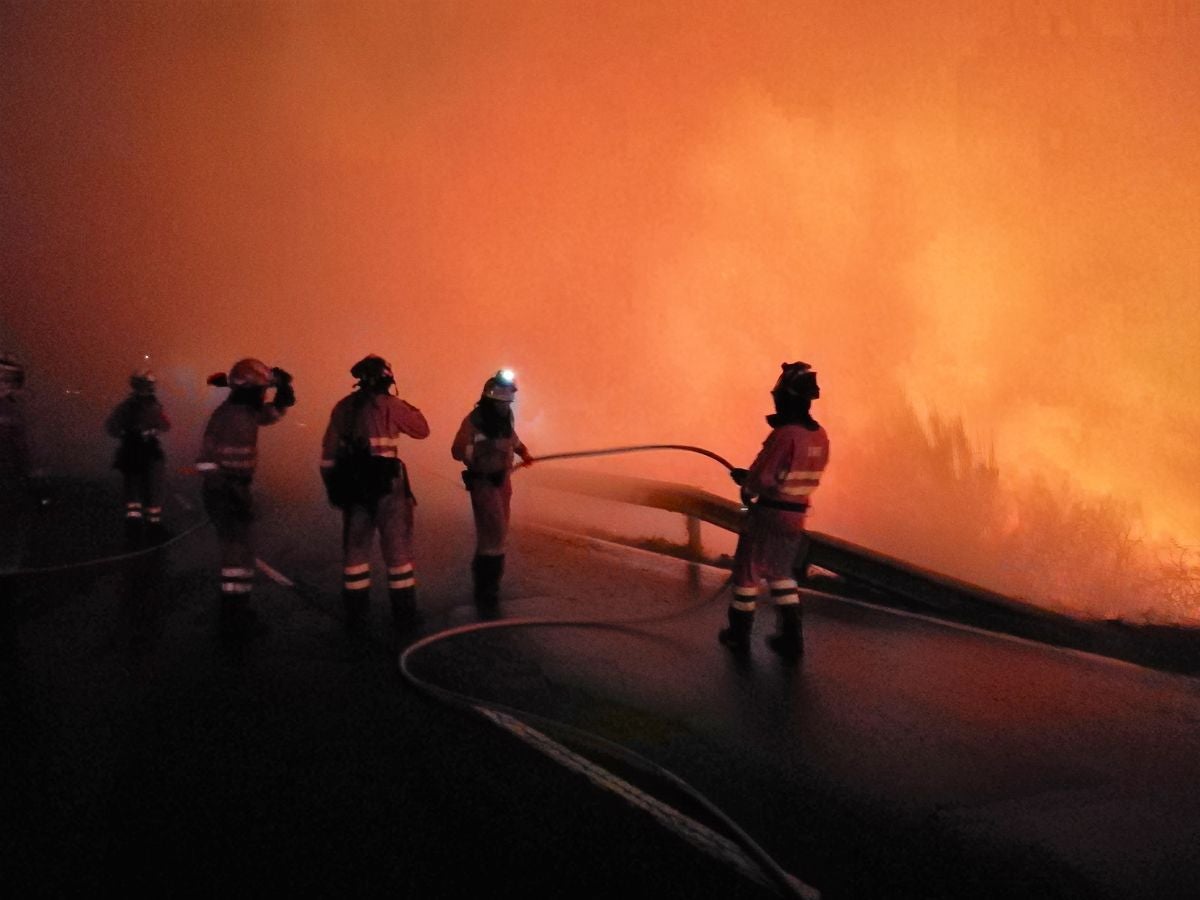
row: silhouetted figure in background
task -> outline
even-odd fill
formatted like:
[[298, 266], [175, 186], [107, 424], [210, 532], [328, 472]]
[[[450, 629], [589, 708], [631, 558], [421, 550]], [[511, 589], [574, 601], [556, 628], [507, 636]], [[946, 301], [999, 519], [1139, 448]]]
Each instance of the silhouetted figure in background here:
[[504, 569], [512, 490], [511, 477], [514, 455], [520, 455], [525, 465], [533, 464], [533, 457], [515, 432], [512, 406], [517, 389], [513, 373], [503, 369], [487, 380], [475, 408], [465, 417], [453, 441], [451, 452], [453, 458], [464, 463], [463, 480], [470, 494], [476, 531], [476, 552], [472, 564], [475, 598], [478, 603], [489, 607], [497, 602]]
[[140, 369], [132, 374], [130, 380], [131, 394], [115, 407], [106, 422], [106, 433], [120, 440], [113, 465], [123, 475], [126, 539], [134, 541], [141, 537], [144, 524], [146, 536], [153, 541], [161, 540], [164, 535], [161, 522], [164, 487], [164, 456], [158, 434], [170, 430], [170, 423], [156, 395], [156, 378], [149, 369]]
[[[220, 606], [222, 629], [236, 635], [250, 636], [261, 628], [249, 604], [255, 572], [255, 557], [252, 541], [254, 510], [251, 486], [257, 463], [257, 439], [260, 426], [277, 423], [296, 400], [291, 375], [279, 368], [270, 368], [257, 359], [249, 358], [238, 361], [227, 374], [220, 373], [209, 378], [209, 384], [230, 387], [230, 396], [213, 411], [205, 429], [196, 468], [203, 476], [203, 497], [205, 509], [216, 527], [221, 559]], [[272, 386], [275, 392], [270, 403], [265, 397]]]
[[407, 631], [419, 623], [416, 601], [416, 580], [413, 553], [413, 527], [416, 502], [400, 451], [404, 438], [425, 439], [431, 432], [422, 411], [392, 393], [395, 387], [394, 372], [386, 360], [370, 354], [351, 367], [351, 376], [358, 380], [355, 389], [334, 406], [323, 440], [321, 472], [329, 501], [343, 512], [343, 597], [348, 627], [359, 627], [368, 607], [371, 581], [370, 556], [375, 534], [379, 533], [381, 550], [388, 573], [388, 586], [394, 626], [400, 631]]
[[805, 523], [811, 495], [818, 485], [829, 458], [829, 437], [810, 414], [811, 401], [820, 395], [815, 372], [806, 362], [782, 363], [782, 371], [772, 391], [776, 412], [766, 418], [772, 429], [750, 469], [733, 469], [730, 476], [741, 488], [742, 500], [749, 510], [738, 540], [734, 561], [732, 600], [728, 612], [729, 626], [720, 632], [719, 640], [736, 653], [747, 653], [761, 580], [767, 579], [778, 617], [778, 631], [767, 640], [770, 647], [786, 659], [796, 659], [803, 651], [799, 592], [795, 572], [806, 544]]
[[30, 471], [29, 444], [25, 412], [19, 394], [25, 383], [25, 368], [8, 353], [0, 353], [0, 571], [16, 568], [20, 565], [24, 547], [25, 519]]

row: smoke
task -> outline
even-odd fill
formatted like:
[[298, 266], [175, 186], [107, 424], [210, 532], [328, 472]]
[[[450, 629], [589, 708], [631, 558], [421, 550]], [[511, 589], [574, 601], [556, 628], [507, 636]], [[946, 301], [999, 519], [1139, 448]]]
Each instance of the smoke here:
[[[128, 373], [148, 353], [181, 425], [171, 451], [184, 457], [212, 399], [202, 377], [250, 354], [294, 372], [301, 402], [273, 439], [295, 447], [289, 458], [313, 459], [330, 405], [350, 387], [349, 365], [370, 351], [391, 359], [403, 394], [429, 415], [434, 436], [412, 450], [425, 466], [449, 469], [448, 442], [491, 371], [512, 365], [520, 378], [519, 430], [537, 453], [662, 440], [700, 444], [744, 464], [758, 448], [778, 363], [801, 358], [819, 369], [824, 395], [814, 411], [833, 435], [833, 464], [817, 497], [812, 526], [1007, 588], [1002, 564], [1041, 484], [1062, 510], [1108, 508], [1114, 530], [1160, 545], [1200, 543], [1198, 375], [1200, 259], [1200, 80], [1192, 59], [1200, 15], [1182, 4], [1019, 1], [969, 13], [953, 3], [614, 4], [336, 3], [3, 4], [0, 8], [3, 239], [0, 340], [25, 356], [44, 445], [87, 454], [85, 434], [123, 394]], [[961, 458], [988, 471], [997, 521], [973, 516], [978, 495], [918, 472], [956, 428]], [[728, 492], [722, 473], [703, 461], [651, 456], [614, 465]], [[1032, 580], [1013, 589], [1064, 604], [1063, 591]]]

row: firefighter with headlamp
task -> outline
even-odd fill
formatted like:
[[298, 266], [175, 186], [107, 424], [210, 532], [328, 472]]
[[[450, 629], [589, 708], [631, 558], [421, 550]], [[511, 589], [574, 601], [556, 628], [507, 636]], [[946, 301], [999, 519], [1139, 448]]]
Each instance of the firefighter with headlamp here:
[[829, 436], [810, 414], [811, 401], [821, 396], [815, 372], [806, 362], [784, 363], [772, 393], [776, 412], [766, 418], [772, 430], [749, 469], [733, 468], [731, 476], [741, 489], [742, 503], [748, 507], [747, 517], [738, 539], [734, 560], [733, 595], [728, 612], [729, 625], [719, 633], [719, 641], [740, 655], [747, 652], [761, 581], [766, 579], [778, 616], [778, 631], [767, 640], [770, 647], [786, 659], [796, 659], [803, 651], [800, 602], [796, 571], [803, 563], [802, 553], [806, 550], [805, 525], [812, 492], [817, 488], [829, 457]]
[[405, 438], [424, 439], [429, 435], [429, 425], [420, 410], [395, 394], [394, 372], [386, 360], [372, 353], [355, 364], [349, 372], [356, 380], [355, 389], [334, 406], [323, 440], [321, 472], [330, 503], [343, 511], [343, 597], [348, 627], [360, 626], [367, 609], [371, 585], [370, 556], [375, 533], [379, 533], [381, 553], [387, 567], [389, 596], [395, 629], [404, 632], [419, 624], [413, 551], [414, 508], [416, 503], [400, 450]]
[[[203, 475], [203, 506], [216, 527], [221, 559], [220, 607], [222, 628], [237, 634], [248, 634], [261, 628], [249, 603], [255, 574], [255, 557], [252, 541], [254, 509], [251, 487], [258, 460], [257, 442], [259, 427], [277, 423], [296, 401], [291, 375], [281, 368], [268, 366], [258, 359], [246, 358], [235, 363], [228, 373], [218, 373], [207, 379], [210, 385], [230, 388], [230, 395], [211, 414], [203, 434], [201, 450], [194, 468]], [[268, 401], [268, 392], [273, 389], [273, 397]]]
[[486, 381], [476, 406], [464, 419], [452, 443], [451, 456], [465, 465], [462, 477], [470, 494], [477, 538], [472, 570], [476, 602], [489, 607], [498, 601], [500, 583], [504, 570], [512, 488], [510, 475], [514, 457], [518, 455], [527, 466], [535, 460], [515, 431], [512, 407], [517, 391], [515, 376], [511, 370], [502, 369]]
[[141, 368], [133, 372], [129, 381], [131, 393], [113, 409], [105, 424], [106, 432], [120, 442], [112, 465], [123, 475], [126, 538], [133, 540], [140, 536], [144, 525], [148, 537], [156, 541], [163, 537], [161, 522], [165, 463], [159, 435], [170, 429], [170, 423], [156, 394], [156, 377], [149, 368]]

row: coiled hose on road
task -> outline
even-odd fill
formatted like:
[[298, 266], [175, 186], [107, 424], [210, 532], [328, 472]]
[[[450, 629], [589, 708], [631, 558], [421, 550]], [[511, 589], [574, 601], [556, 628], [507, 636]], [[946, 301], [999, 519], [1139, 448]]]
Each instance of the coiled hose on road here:
[[[559, 734], [578, 744], [607, 755], [660, 780], [688, 797], [722, 825], [735, 842], [784, 896], [801, 897], [810, 900], [818, 895], [815, 890], [799, 882], [785, 870], [739, 826], [700, 792], [671, 772], [628, 748], [567, 724], [500, 704], [480, 700], [424, 681], [411, 672], [410, 659], [422, 650], [442, 641], [468, 634], [504, 628], [557, 627], [592, 628], [637, 632], [640, 626], [683, 617], [715, 601], [730, 583], [727, 579], [716, 592], [684, 610], [664, 615], [619, 620], [520, 618], [475, 623], [442, 631], [414, 642], [399, 654], [398, 665], [401, 676], [416, 689], [435, 700], [460, 711], [478, 715], [497, 725], [497, 721], [490, 713], [498, 713], [547, 732]], [[209, 523], [207, 517], [167, 540], [133, 551], [57, 566], [13, 570], [0, 573], [0, 579], [50, 574], [120, 563], [163, 550], [192, 535]], [[644, 451], [673, 450], [696, 453], [716, 461], [727, 469], [734, 467], [717, 454], [700, 447], [672, 444], [651, 444], [566, 452], [535, 457], [535, 462], [607, 456]]]
[[[496, 725], [497, 721], [490, 713], [498, 713], [551, 733], [557, 733], [581, 745], [607, 755], [660, 780], [688, 797], [722, 825], [734, 841], [759, 868], [773, 886], [785, 896], [811, 899], [820, 895], [812, 888], [798, 881], [785, 870], [735, 822], [699, 791], [671, 772], [628, 748], [565, 723], [489, 701], [485, 701], [424, 681], [411, 672], [410, 661], [415, 654], [439, 642], [464, 635], [505, 628], [556, 627], [591, 628], [638, 632], [639, 626], [683, 617], [715, 601], [728, 586], [731, 580], [726, 579], [718, 590], [698, 603], [677, 612], [659, 616], [611, 620], [535, 618], [530, 617], [481, 622], [452, 628], [423, 638], [406, 647], [399, 655], [398, 666], [402, 677], [415, 688], [435, 700], [458, 710], [480, 716]], [[717, 454], [704, 448], [677, 444], [650, 444], [558, 453], [534, 457], [534, 462], [606, 456], [643, 451], [674, 450], [697, 453], [718, 462], [727, 469], [733, 469], [733, 465]]]

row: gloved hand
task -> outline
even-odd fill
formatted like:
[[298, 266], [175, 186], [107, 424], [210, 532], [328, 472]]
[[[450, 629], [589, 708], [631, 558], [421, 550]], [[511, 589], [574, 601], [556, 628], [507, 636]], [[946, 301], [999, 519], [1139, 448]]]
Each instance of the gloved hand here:
[[748, 469], [744, 468], [732, 468], [729, 472], [731, 478], [736, 485], [740, 486], [744, 485], [749, 473]]
[[522, 460], [523, 466], [527, 467], [533, 465], [535, 459], [531, 453], [526, 449], [519, 454]]
[[280, 368], [274, 366], [271, 371], [273, 380], [276, 387], [273, 405], [280, 410], [284, 410], [296, 404], [295, 392], [293, 387], [291, 374]]

